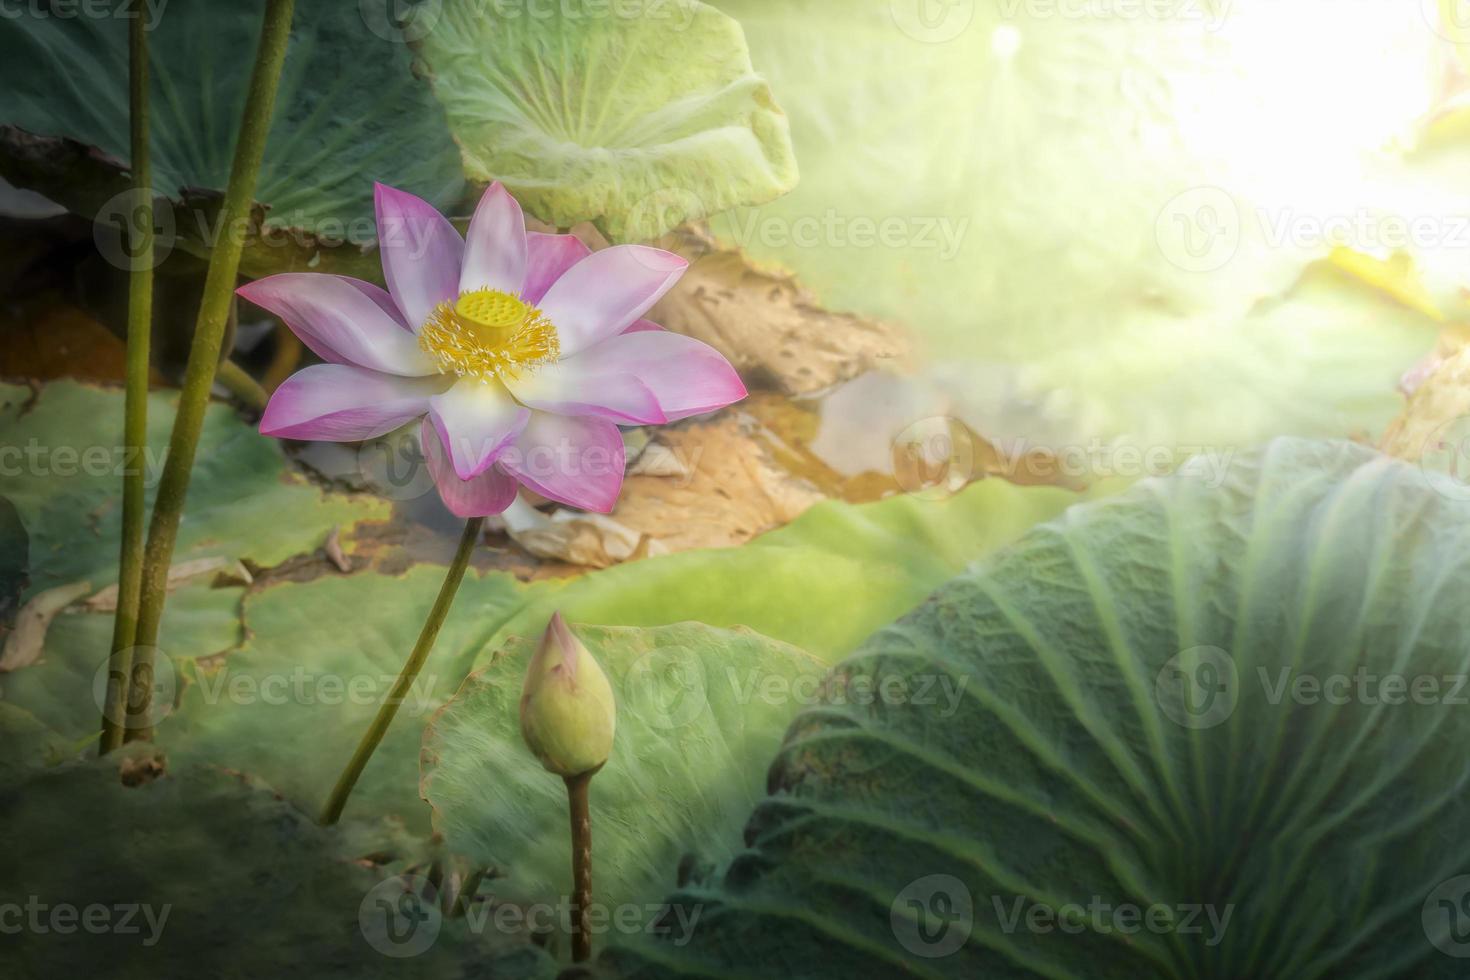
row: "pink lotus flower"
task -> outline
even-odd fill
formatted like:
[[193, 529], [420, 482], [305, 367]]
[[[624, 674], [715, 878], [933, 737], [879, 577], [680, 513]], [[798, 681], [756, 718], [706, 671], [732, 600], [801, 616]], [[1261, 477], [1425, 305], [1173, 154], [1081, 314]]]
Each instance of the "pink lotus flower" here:
[[720, 408], [746, 396], [744, 387], [725, 357], [697, 340], [665, 331], [641, 317], [678, 279], [688, 264], [676, 255], [646, 246], [621, 245], [594, 252], [573, 236], [527, 233], [519, 203], [497, 182], [482, 197], [464, 239], [436, 209], [411, 194], [377, 184], [375, 197], [382, 265], [388, 289], [338, 275], [292, 273], [271, 276], [239, 288], [239, 295], [276, 314], [327, 364], [305, 367], [283, 383], [270, 400], [259, 429], [266, 435], [302, 440], [358, 441], [376, 438], [422, 415], [421, 442], [441, 498], [461, 518], [500, 513], [515, 499], [518, 482], [546, 497], [591, 511], [609, 512], [617, 501], [624, 470], [623, 444], [617, 425], [660, 424]]

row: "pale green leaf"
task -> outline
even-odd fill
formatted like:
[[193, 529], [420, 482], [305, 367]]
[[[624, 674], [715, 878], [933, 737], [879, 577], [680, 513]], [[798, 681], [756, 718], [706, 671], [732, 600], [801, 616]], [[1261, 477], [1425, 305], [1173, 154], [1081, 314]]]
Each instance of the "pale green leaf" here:
[[577, 16], [546, 16], [528, 7], [445, 0], [419, 46], [472, 178], [503, 181], [533, 216], [562, 227], [589, 220], [615, 241], [651, 239], [679, 223], [737, 206], [768, 202], [796, 184], [797, 172], [785, 117], [764, 80], [752, 70], [741, 28], [734, 20], [696, 0], [674, 0], [668, 3], [590, 5]]

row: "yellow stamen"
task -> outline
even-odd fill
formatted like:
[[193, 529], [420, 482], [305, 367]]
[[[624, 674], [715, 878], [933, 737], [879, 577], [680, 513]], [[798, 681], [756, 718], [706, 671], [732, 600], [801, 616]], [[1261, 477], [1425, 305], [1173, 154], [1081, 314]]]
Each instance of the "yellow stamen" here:
[[522, 372], [538, 365], [555, 361], [559, 354], [559, 343], [554, 325], [539, 310], [515, 296], [498, 290], [482, 289], [462, 294], [455, 303], [442, 302], [435, 307], [419, 334], [419, 345], [435, 362], [440, 372], [478, 378], [483, 381], [519, 377]]

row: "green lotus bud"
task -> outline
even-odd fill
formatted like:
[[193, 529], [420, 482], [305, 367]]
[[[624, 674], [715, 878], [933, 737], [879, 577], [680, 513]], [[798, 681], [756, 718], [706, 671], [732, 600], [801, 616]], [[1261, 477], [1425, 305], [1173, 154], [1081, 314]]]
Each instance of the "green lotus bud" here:
[[559, 612], [554, 614], [529, 665], [520, 702], [520, 724], [524, 741], [546, 769], [564, 777], [572, 777], [598, 769], [608, 760], [614, 736], [616, 706], [610, 683], [592, 655], [575, 636]]

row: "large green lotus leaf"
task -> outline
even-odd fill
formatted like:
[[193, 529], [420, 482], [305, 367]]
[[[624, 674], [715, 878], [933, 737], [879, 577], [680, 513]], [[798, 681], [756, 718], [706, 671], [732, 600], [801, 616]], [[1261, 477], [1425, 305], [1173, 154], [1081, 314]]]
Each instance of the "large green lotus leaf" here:
[[[308, 813], [319, 809], [407, 659], [444, 576], [442, 566], [420, 565], [399, 576], [364, 573], [274, 584], [250, 595], [243, 606], [248, 639], [221, 662], [194, 674], [177, 713], [159, 729], [158, 739], [172, 757], [201, 760], [261, 776]], [[431, 714], [447, 701], [470, 671], [476, 653], [530, 592], [553, 585], [526, 587], [509, 574], [468, 573], [430, 657], [354, 791], [347, 813], [396, 816], [413, 829], [428, 830], [428, 809], [416, 794], [420, 735]]]
[[[463, 193], [463, 176], [445, 115], [426, 83], [414, 75], [405, 38], [389, 21], [390, 0], [365, 0], [361, 3], [298, 3], [255, 200], [270, 208], [265, 222], [275, 233], [249, 238], [241, 269], [252, 275], [348, 262], [366, 266], [359, 247], [375, 241], [372, 186], [375, 180], [412, 191], [443, 207], [455, 203]], [[127, 18], [90, 14], [83, 16], [22, 16], [0, 19], [0, 86], [7, 94], [0, 112], [0, 134], [0, 172], [18, 186], [35, 188], [78, 213], [114, 221], [110, 197], [126, 189], [128, 152]], [[163, 217], [161, 243], [206, 248], [217, 228], [217, 196], [226, 186], [262, 20], [263, 0], [199, 1], [148, 6], [154, 186], [161, 198], [187, 203]], [[117, 15], [140, 5], [106, 0], [88, 6]]]
[[[716, 549], [647, 559], [573, 579], [524, 585], [505, 573], [468, 574], [423, 674], [354, 792], [349, 812], [387, 813], [426, 828], [427, 810], [415, 793], [419, 739], [428, 718], [474, 668], [486, 666], [511, 636], [538, 636], [555, 608], [575, 621], [646, 627], [688, 620], [724, 627], [744, 625], [793, 645], [810, 641], [813, 654], [826, 663], [851, 649], [867, 632], [904, 611], [969, 562], [1063, 511], [1078, 495], [1048, 488], [1023, 488], [987, 479], [945, 502], [901, 497], [859, 507], [835, 503], [816, 506], [792, 524], [737, 549]], [[158, 732], [169, 752], [259, 774], [307, 810], [319, 806], [406, 658], [443, 577], [443, 567], [423, 564], [398, 577], [369, 573], [274, 584], [248, 596], [244, 604], [245, 643], [185, 692], [180, 709]], [[365, 695], [348, 699], [344, 688], [353, 682], [364, 686]]]
[[[133, 788], [123, 785], [115, 756], [34, 774], [21, 783], [0, 786], [0, 805], [9, 844], [0, 855], [0, 895], [29, 915], [28, 900], [44, 928], [22, 928], [0, 943], [0, 969], [18, 980], [55, 976], [92, 976], [168, 980], [196, 977], [303, 976], [326, 978], [548, 978], [556, 973], [551, 959], [534, 946], [481, 929], [478, 936], [465, 919], [426, 918], [417, 925], [434, 933], [419, 952], [413, 931], [393, 946], [376, 920], [401, 886], [360, 863], [364, 841], [400, 844], [390, 829], [369, 826], [322, 829], [266, 788], [239, 775], [203, 767], [175, 770]], [[104, 906], [110, 928], [95, 929]]]
[[1067, 513], [954, 580], [835, 669], [832, 689], [917, 692], [926, 680], [958, 694], [925, 704], [899, 696], [814, 706], [796, 719], [771, 772], [770, 793], [745, 828], [746, 849], [715, 874], [691, 877], [672, 900], [703, 911], [691, 943], [629, 940], [605, 964], [626, 977], [899, 975], [1024, 978], [1446, 978], [1463, 976], [1463, 923], [1456, 919], [1470, 884], [1470, 848], [1462, 832], [1470, 807], [1469, 716], [1463, 708], [1470, 609], [1458, 599], [1470, 585], [1470, 507], [1460, 486], [1353, 444], [1283, 439], [1236, 461], [1220, 487], [1199, 466]]
[[589, 219], [614, 241], [651, 239], [679, 223], [740, 205], [764, 203], [791, 189], [798, 173], [785, 118], [765, 81], [753, 71], [740, 25], [697, 0], [650, 4], [570, 4], [559, 16], [517, 5], [484, 4], [473, 0], [446, 0], [425, 22], [433, 25], [419, 45], [472, 179], [503, 181], [534, 216], [564, 227]]
[[[808, 654], [755, 633], [688, 623], [652, 629], [577, 627], [577, 633], [610, 678], [617, 703], [617, 725], [612, 755], [591, 782], [591, 807], [598, 881], [597, 900], [610, 908], [656, 901], [674, 884], [673, 869], [689, 852], [707, 860], [726, 860], [750, 809], [764, 792], [766, 768], [802, 698], [816, 699], [825, 667]], [[452, 851], [499, 872], [493, 886], [500, 898], [551, 903], [570, 889], [571, 872], [565, 785], [534, 758], [520, 738], [518, 700], [536, 639], [518, 639], [497, 651], [489, 666], [472, 675], [424, 733], [422, 794], [435, 810], [434, 825]]]
[[1187, 444], [1226, 454], [1278, 433], [1314, 436], [1377, 435], [1404, 408], [1396, 385], [1404, 371], [1432, 351], [1441, 323], [1340, 272], [1321, 265], [1312, 267], [1285, 296], [1218, 330], [1207, 315], [1184, 319], [1161, 313], [1138, 314], [1092, 343], [1063, 349], [1024, 367], [1020, 389], [1033, 395], [1062, 429], [1118, 434], [1117, 445], [1149, 446]]
[[25, 777], [35, 767], [58, 763], [74, 753], [70, 744], [29, 712], [7, 701], [0, 701], [0, 731], [6, 750], [0, 758], [0, 785]]
[[[30, 536], [30, 592], [86, 579], [98, 588], [115, 581], [120, 530], [122, 473], [127, 464], [122, 446], [123, 392], [60, 380], [34, 391], [24, 386], [0, 384], [0, 466], [4, 466], [5, 494], [16, 507]], [[387, 517], [388, 506], [378, 499], [325, 493], [291, 472], [278, 442], [260, 435], [224, 405], [213, 405], [206, 414], [174, 562], [207, 557], [241, 558], [266, 567], [319, 547], [331, 527]], [[177, 395], [158, 391], [149, 398], [149, 451], [143, 462], [150, 502], [164, 463]]]
[[[48, 627], [41, 655], [34, 664], [0, 676], [0, 698], [25, 709], [61, 735], [83, 746], [99, 732], [101, 706], [98, 695], [111, 644], [114, 618], [112, 612], [90, 612], [79, 609], [59, 614]], [[155, 659], [155, 697], [161, 702], [181, 694], [193, 661], [231, 650], [241, 641], [242, 588], [213, 588], [205, 581], [187, 584], [169, 596], [160, 630], [160, 656]]]
[[830, 501], [813, 506], [789, 525], [756, 538], [740, 548], [684, 552], [616, 566], [569, 582], [564, 588], [531, 601], [497, 633], [486, 654], [509, 636], [538, 634], [555, 608], [574, 621], [625, 626], [655, 626], [687, 619], [721, 627], [741, 625], [796, 646], [830, 664], [853, 649], [868, 633], [913, 607], [933, 589], [981, 556], [1015, 540], [1036, 524], [1054, 517], [1081, 498], [1077, 493], [1048, 487], [1022, 487], [997, 479], [985, 479], [942, 501], [904, 494], [862, 506]]
[[[747, 31], [754, 64], [782, 95], [804, 177], [795, 191], [768, 205], [716, 218], [718, 236], [761, 261], [787, 267], [828, 307], [902, 322], [941, 357], [1013, 365], [1024, 375], [1025, 394], [1043, 403], [1083, 439], [1129, 437], [1153, 445], [1212, 438], [1248, 446], [1276, 434], [1340, 436], [1384, 423], [1395, 378], [1433, 343], [1428, 318], [1349, 308], [1356, 298], [1292, 298], [1284, 308], [1256, 315], [1257, 307], [1287, 293], [1306, 265], [1331, 251], [1323, 226], [1355, 229], [1372, 204], [1407, 219], [1425, 219], [1463, 255], [1463, 235], [1448, 201], [1412, 197], [1417, 178], [1385, 178], [1386, 146], [1428, 108], [1436, 38], [1416, 4], [1275, 3], [1263, 0], [1098, 4], [858, 0], [834, 16], [826, 0], [717, 0]], [[1392, 242], [1369, 217], [1368, 229], [1348, 242], [1376, 254]], [[1330, 29], [1333, 44], [1302, 44], [1300, 39]], [[1365, 406], [1369, 384], [1383, 393]]]

